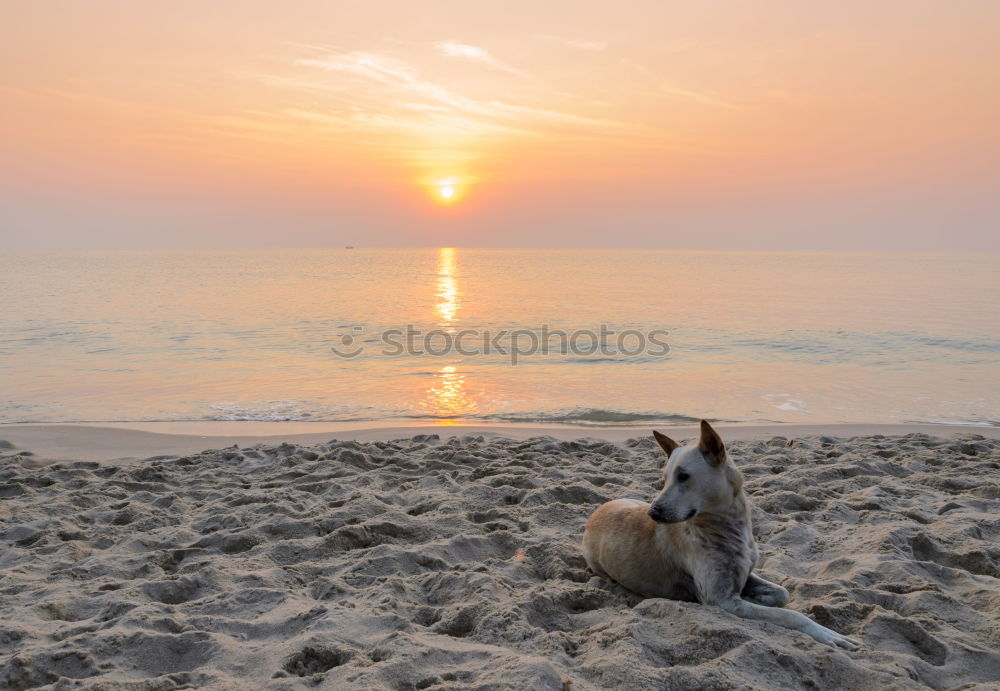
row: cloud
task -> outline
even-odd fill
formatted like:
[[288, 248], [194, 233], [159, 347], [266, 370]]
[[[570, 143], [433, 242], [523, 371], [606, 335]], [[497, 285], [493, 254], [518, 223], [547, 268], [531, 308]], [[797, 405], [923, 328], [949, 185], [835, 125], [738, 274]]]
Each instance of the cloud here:
[[453, 41], [445, 41], [436, 44], [437, 49], [443, 54], [449, 57], [463, 58], [486, 65], [492, 68], [524, 77], [525, 73], [495, 58], [487, 51], [480, 47]]
[[598, 52], [606, 50], [608, 46], [608, 42], [604, 41], [586, 40], [569, 38], [547, 34], [536, 34], [534, 38], [547, 41], [556, 42], [570, 48], [581, 50]]
[[[427, 137], [449, 136], [512, 137], [557, 136], [561, 134], [576, 137], [621, 129], [624, 125], [616, 122], [557, 110], [510, 103], [498, 100], [484, 100], [473, 98], [421, 77], [418, 70], [405, 61], [371, 52], [356, 51], [300, 60], [297, 64], [344, 75], [355, 83], [351, 89], [339, 83], [323, 89], [327, 94], [343, 94], [344, 98], [322, 111], [297, 108], [285, 111], [289, 115], [329, 127], [367, 131], [389, 131]], [[317, 80], [295, 82], [306, 88]]]
[[660, 90], [669, 95], [683, 99], [707, 105], [730, 109], [735, 109], [739, 106], [709, 93], [681, 88], [669, 83], [660, 84]]

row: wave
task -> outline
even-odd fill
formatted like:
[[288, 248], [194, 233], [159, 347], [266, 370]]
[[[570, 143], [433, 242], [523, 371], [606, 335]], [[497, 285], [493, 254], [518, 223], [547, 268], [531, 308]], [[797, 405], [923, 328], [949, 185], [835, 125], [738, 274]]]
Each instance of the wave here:
[[209, 407], [218, 413], [208, 416], [208, 420], [221, 421], [241, 421], [276, 422], [303, 421], [311, 418], [312, 414], [300, 409], [293, 403], [284, 403], [286, 404], [258, 407], [251, 407], [228, 404], [213, 404]]
[[282, 401], [266, 401], [256, 405], [242, 405], [231, 403], [215, 403], [208, 406], [214, 412], [203, 417], [191, 417], [183, 421], [258, 422], [351, 422], [374, 421], [387, 417], [384, 411], [354, 407], [311, 406], [299, 400], [284, 400]]
[[698, 423], [701, 418], [681, 414], [657, 412], [635, 412], [588, 408], [580, 408], [567, 410], [547, 412], [531, 412], [484, 415], [479, 418], [507, 422], [573, 424], [616, 425], [634, 425], [653, 422], [669, 424], [687, 424]]

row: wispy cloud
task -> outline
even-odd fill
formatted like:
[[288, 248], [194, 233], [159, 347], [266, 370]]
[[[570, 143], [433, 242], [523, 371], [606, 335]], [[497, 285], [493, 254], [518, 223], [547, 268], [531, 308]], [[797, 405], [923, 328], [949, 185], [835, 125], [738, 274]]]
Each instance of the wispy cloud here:
[[569, 38], [547, 34], [537, 34], [533, 37], [537, 39], [559, 43], [567, 47], [579, 50], [592, 51], [598, 52], [606, 50], [608, 46], [608, 41], [588, 40]]
[[[289, 115], [330, 126], [361, 130], [379, 130], [423, 136], [529, 137], [545, 135], [593, 136], [624, 127], [622, 123], [548, 108], [473, 98], [422, 77], [417, 69], [408, 62], [371, 52], [357, 51], [300, 60], [297, 64], [343, 75], [354, 82], [354, 88], [344, 90], [340, 84], [334, 89], [323, 89], [328, 93], [350, 93], [350, 101], [331, 102], [330, 107], [322, 111], [288, 110]], [[317, 83], [315, 79], [295, 82], [304, 86]]]
[[682, 88], [670, 83], [664, 83], [660, 85], [660, 90], [669, 95], [675, 97], [685, 100], [696, 102], [701, 104], [730, 109], [736, 109], [738, 106], [711, 93]]
[[443, 54], [449, 57], [461, 58], [480, 63], [495, 69], [520, 76], [526, 75], [526, 73], [503, 62], [494, 57], [484, 48], [454, 41], [445, 41], [436, 44], [437, 49]]

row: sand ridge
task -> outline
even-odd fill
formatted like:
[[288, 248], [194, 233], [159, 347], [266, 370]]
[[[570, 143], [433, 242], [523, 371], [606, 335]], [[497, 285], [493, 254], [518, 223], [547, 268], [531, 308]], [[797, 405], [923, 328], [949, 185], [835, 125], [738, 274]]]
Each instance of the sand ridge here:
[[182, 688], [570, 689], [805, 688], [988, 688], [1000, 675], [1000, 441], [969, 433], [946, 439], [919, 434], [841, 438], [817, 436], [731, 442], [730, 453], [746, 475], [765, 576], [789, 588], [792, 607], [866, 645], [855, 654], [826, 648], [803, 634], [760, 622], [742, 621], [710, 606], [639, 597], [588, 573], [578, 550], [583, 523], [600, 502], [619, 497], [651, 498], [658, 488], [659, 449], [650, 437], [625, 441], [468, 436], [445, 439], [423, 434], [393, 441], [261, 445], [111, 464], [79, 461], [43, 465], [10, 444], [0, 450], [0, 684], [7, 688], [177, 689]]

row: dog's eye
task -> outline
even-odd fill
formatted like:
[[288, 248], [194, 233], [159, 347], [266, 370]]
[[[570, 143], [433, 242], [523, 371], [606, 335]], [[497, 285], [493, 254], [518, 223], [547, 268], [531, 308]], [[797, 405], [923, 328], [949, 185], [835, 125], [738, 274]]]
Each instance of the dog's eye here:
[[676, 480], [679, 482], [685, 482], [690, 478], [689, 474], [683, 471], [678, 471], [676, 475]]

